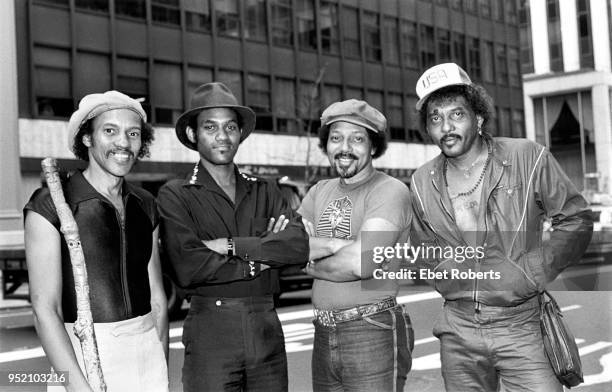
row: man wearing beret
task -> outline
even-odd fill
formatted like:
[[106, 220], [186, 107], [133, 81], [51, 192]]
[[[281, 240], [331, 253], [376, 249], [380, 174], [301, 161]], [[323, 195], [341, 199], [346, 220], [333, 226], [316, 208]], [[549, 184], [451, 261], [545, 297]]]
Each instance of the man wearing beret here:
[[[65, 197], [77, 224], [87, 269], [90, 302], [103, 377], [109, 391], [168, 391], [168, 381], [166, 361], [168, 346], [167, 304], [162, 282], [158, 248], [158, 216], [154, 197], [145, 190], [129, 184], [124, 179], [138, 159], [148, 154], [148, 148], [153, 138], [153, 129], [146, 124], [147, 116], [139, 102], [117, 91], [86, 95], [68, 123], [69, 145], [77, 157], [88, 162], [86, 169], [71, 176], [63, 186]], [[85, 375], [83, 352], [73, 329], [77, 314], [74, 278], [68, 248], [60, 231], [60, 221], [47, 187], [36, 190], [24, 209], [26, 257], [29, 271], [29, 285], [36, 329], [53, 369], [68, 373], [65, 388], [70, 391], [90, 391]]]
[[185, 391], [287, 391], [287, 363], [282, 328], [274, 307], [273, 294], [278, 292], [278, 268], [289, 265], [304, 265], [308, 260], [308, 236], [299, 216], [292, 211], [278, 190], [269, 183], [239, 172], [233, 160], [241, 144], [255, 128], [255, 114], [250, 108], [239, 105], [231, 91], [222, 83], [208, 83], [197, 88], [191, 99], [191, 108], [178, 119], [176, 126], [177, 137], [187, 148], [198, 151], [200, 158], [188, 178], [169, 182], [161, 188], [158, 197], [164, 248], [172, 266], [176, 283], [187, 291], [192, 303], [184, 326], [183, 339], [185, 354], [182, 379]]
[[[314, 391], [402, 391], [411, 365], [411, 351], [414, 339], [409, 317], [396, 302], [397, 282], [390, 279], [373, 279], [377, 265], [373, 261], [371, 249], [375, 246], [379, 247], [394, 246], [410, 225], [409, 190], [402, 182], [374, 169], [372, 161], [384, 154], [387, 146], [386, 119], [380, 112], [363, 101], [351, 99], [332, 104], [323, 112], [319, 131], [320, 145], [339, 177], [321, 181], [311, 188], [298, 211], [303, 217], [310, 239], [310, 261], [305, 271], [314, 277], [312, 295], [315, 317], [315, 332], [312, 362], [312, 381]], [[343, 240], [346, 245], [329, 256], [329, 240]]]
[[[529, 140], [490, 136], [490, 121], [493, 107], [491, 98], [482, 87], [472, 82], [466, 72], [455, 63], [443, 63], [426, 70], [417, 81], [416, 91], [419, 98], [415, 108], [420, 111], [421, 125], [440, 149], [440, 154], [416, 170], [411, 181], [413, 216], [413, 244], [463, 250], [460, 258], [446, 255], [416, 262], [424, 265], [446, 279], [434, 279], [435, 289], [445, 298], [444, 309], [434, 325], [433, 334], [440, 339], [441, 369], [447, 391], [564, 391], [556, 378], [545, 352], [540, 326], [540, 309], [538, 295], [566, 267], [579, 261], [592, 236], [592, 217], [587, 203], [547, 148]], [[542, 223], [545, 217], [551, 219], [553, 230], [548, 241], [542, 243]]]

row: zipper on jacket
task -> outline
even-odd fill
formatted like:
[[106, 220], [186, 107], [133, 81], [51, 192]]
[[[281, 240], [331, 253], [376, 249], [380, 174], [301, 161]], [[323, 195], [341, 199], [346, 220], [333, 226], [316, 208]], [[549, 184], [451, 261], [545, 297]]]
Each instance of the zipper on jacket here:
[[121, 247], [120, 251], [121, 275], [121, 281], [123, 289], [124, 305], [125, 305], [126, 317], [130, 316], [132, 312], [131, 308], [131, 304], [129, 291], [129, 287], [127, 281], [127, 261], [126, 230], [126, 226], [125, 219], [122, 219], [118, 211], [115, 209], [116, 214], [120, 227], [120, 243]]

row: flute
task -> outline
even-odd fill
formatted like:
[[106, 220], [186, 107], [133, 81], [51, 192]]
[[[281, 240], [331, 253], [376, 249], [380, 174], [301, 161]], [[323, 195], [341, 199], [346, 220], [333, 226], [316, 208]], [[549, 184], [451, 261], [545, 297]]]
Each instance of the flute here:
[[65, 199], [57, 168], [57, 161], [53, 158], [46, 158], [41, 163], [48, 187], [60, 221], [61, 227], [60, 229], [68, 246], [74, 279], [77, 307], [77, 318], [74, 324], [74, 333], [80, 340], [86, 374], [89, 384], [95, 392], [106, 392], [106, 387], [100, 362], [92, 316], [89, 295], [89, 288], [84, 255], [76, 222]]

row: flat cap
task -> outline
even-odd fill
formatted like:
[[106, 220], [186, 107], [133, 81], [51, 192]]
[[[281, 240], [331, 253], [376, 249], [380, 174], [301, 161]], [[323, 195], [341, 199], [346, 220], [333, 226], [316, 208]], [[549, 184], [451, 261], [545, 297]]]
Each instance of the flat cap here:
[[384, 115], [379, 111], [364, 101], [354, 99], [350, 99], [344, 101], [333, 103], [323, 111], [321, 119], [321, 124], [326, 126], [339, 121], [347, 122], [364, 127], [376, 133], [386, 133], [387, 121]]
[[90, 94], [83, 97], [79, 103], [79, 107], [72, 115], [68, 124], [68, 144], [70, 149], [72, 149], [74, 139], [82, 125], [89, 120], [107, 111], [118, 109], [128, 109], [133, 111], [141, 117], [145, 123], [147, 120], [147, 116], [140, 102], [124, 94], [114, 90], [101, 93]]

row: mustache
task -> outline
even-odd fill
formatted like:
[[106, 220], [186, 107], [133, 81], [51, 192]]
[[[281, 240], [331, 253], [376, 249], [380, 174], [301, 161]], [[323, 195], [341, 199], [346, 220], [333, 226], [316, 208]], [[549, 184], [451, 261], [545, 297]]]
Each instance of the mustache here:
[[357, 160], [358, 158], [358, 157], [351, 153], [339, 153], [335, 155], [334, 154], [334, 159], [349, 158]]
[[131, 150], [123, 148], [114, 148], [114, 149], [107, 151], [106, 155], [107, 159], [111, 154], [123, 153], [127, 153], [132, 159], [134, 157], [134, 153]]
[[457, 134], [452, 133], [444, 136], [440, 139], [440, 142], [443, 143], [450, 138], [456, 138], [460, 140], [463, 138], [461, 136]]

